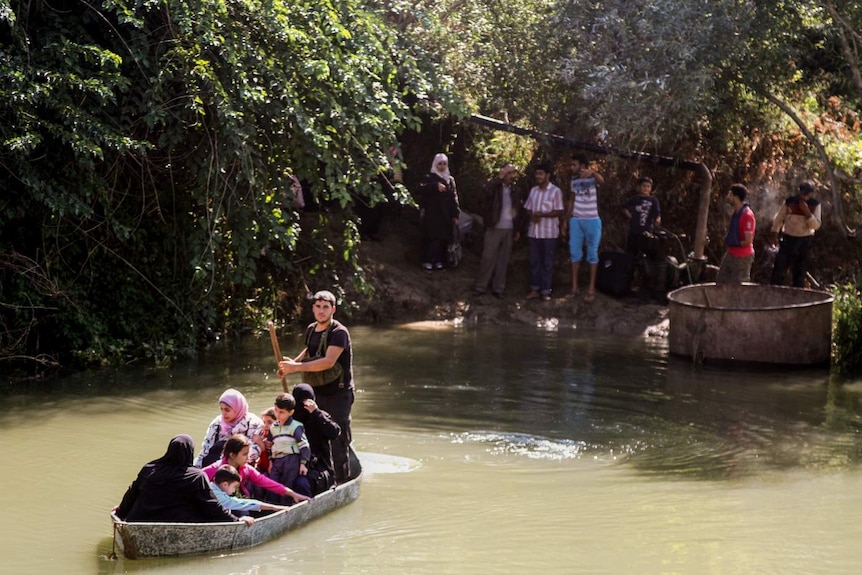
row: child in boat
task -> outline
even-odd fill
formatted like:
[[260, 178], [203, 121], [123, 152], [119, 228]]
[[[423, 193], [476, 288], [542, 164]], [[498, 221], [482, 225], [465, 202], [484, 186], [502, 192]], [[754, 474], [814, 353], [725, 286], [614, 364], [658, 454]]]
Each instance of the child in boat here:
[[253, 441], [257, 444], [260, 451], [260, 456], [255, 467], [262, 473], [269, 473], [271, 465], [270, 459], [271, 453], [271, 445], [270, 430], [272, 425], [275, 421], [275, 412], [273, 407], [269, 407], [260, 416], [264, 426], [263, 430], [260, 435], [254, 436]]
[[[218, 460], [223, 451], [224, 442], [231, 436], [235, 434], [244, 434], [250, 441], [263, 430], [263, 423], [258, 416], [248, 411], [248, 402], [241, 392], [234, 389], [228, 389], [219, 397], [220, 415], [213, 419], [207, 430], [201, 450], [195, 461], [195, 466], [202, 467]], [[251, 443], [249, 459], [252, 463], [257, 461], [260, 453], [258, 445]]]
[[213, 492], [221, 505], [235, 515], [240, 516], [246, 515], [251, 511], [278, 511], [290, 508], [286, 506], [276, 505], [252, 499], [239, 498], [234, 496], [240, 485], [241, 479], [239, 473], [233, 466], [227, 464], [219, 466], [211, 483]]
[[240, 491], [246, 496], [253, 496], [259, 499], [281, 503], [285, 501], [301, 502], [312, 498], [296, 492], [291, 488], [277, 482], [264, 475], [247, 463], [250, 449], [250, 442], [246, 436], [238, 434], [230, 437], [225, 443], [222, 459], [204, 468], [203, 471], [211, 482], [220, 466], [224, 464], [229, 464], [237, 470], [240, 476]]
[[306, 476], [308, 472], [307, 465], [311, 458], [311, 453], [309, 441], [305, 436], [305, 429], [303, 424], [293, 417], [296, 406], [296, 401], [290, 393], [282, 393], [276, 398], [274, 408], [276, 419], [269, 430], [272, 443], [270, 478], [284, 485], [290, 485], [296, 491], [311, 496], [312, 492], [310, 484]]

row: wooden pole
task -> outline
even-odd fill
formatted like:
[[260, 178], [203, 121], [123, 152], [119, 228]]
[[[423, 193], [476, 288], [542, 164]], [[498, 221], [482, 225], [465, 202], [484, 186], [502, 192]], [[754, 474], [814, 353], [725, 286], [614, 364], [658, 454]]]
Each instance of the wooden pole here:
[[[274, 322], [270, 320], [267, 324], [271, 340], [273, 350], [277, 366], [283, 360], [275, 328]], [[286, 380], [286, 377], [281, 377], [282, 386], [285, 393], [289, 392]]]

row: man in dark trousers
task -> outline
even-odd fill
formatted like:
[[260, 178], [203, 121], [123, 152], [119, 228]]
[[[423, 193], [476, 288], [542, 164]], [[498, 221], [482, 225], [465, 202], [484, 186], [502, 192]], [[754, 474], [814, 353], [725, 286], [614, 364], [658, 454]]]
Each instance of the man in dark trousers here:
[[[778, 248], [771, 279], [772, 285], [783, 285], [788, 268], [792, 268], [792, 286], [803, 287], [807, 270], [810, 245], [815, 232], [821, 225], [821, 203], [812, 196], [816, 188], [811, 180], [805, 180], [798, 186], [798, 194], [787, 199], [773, 219], [770, 243], [773, 248], [778, 244]], [[782, 232], [781, 237], [779, 244], [779, 232]]]
[[661, 225], [661, 213], [659, 199], [652, 195], [653, 179], [643, 176], [638, 179], [637, 194], [628, 199], [621, 210], [623, 215], [629, 222], [626, 242], [626, 252], [636, 258], [644, 257], [643, 265], [636, 266], [636, 271], [640, 270], [637, 281], [639, 285], [638, 294], [642, 297], [664, 298], [666, 289], [666, 265], [667, 249], [665, 240], [652, 233], [654, 228]]
[[316, 321], [307, 327], [305, 334], [305, 348], [294, 359], [286, 358], [279, 363], [278, 373], [279, 377], [298, 372], [303, 374], [303, 382], [312, 385], [320, 408], [326, 411], [341, 428], [341, 434], [331, 443], [336, 482], [342, 483], [350, 479], [349, 449], [352, 438], [351, 425], [351, 412], [354, 396], [353, 366], [351, 341], [348, 329], [332, 317], [336, 310], [336, 298], [332, 292], [324, 290], [314, 293], [312, 310]]
[[644, 246], [644, 233], [653, 231], [654, 226], [661, 226], [661, 213], [659, 200], [652, 194], [653, 180], [648, 177], [640, 177], [637, 186], [637, 194], [628, 199], [622, 209], [623, 216], [629, 221], [629, 229], [626, 244], [626, 252], [636, 255], [643, 251], [647, 251]]
[[475, 293], [484, 295], [490, 282], [493, 295], [499, 299], [503, 298], [507, 277], [507, 273], [513, 242], [519, 239], [519, 216], [523, 199], [513, 184], [516, 172], [515, 166], [507, 162], [500, 170], [497, 176], [491, 179], [484, 187], [482, 198], [482, 213], [485, 231], [483, 251], [478, 278], [474, 286]]

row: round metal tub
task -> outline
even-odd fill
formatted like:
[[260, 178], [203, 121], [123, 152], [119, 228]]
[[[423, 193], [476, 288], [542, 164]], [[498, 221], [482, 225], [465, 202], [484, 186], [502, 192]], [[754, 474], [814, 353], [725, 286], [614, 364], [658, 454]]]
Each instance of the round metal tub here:
[[830, 358], [833, 295], [826, 292], [787, 287], [751, 284], [711, 284], [689, 285], [669, 293], [669, 348], [671, 353], [690, 357], [697, 362], [712, 359], [794, 365], [808, 365], [828, 363]]

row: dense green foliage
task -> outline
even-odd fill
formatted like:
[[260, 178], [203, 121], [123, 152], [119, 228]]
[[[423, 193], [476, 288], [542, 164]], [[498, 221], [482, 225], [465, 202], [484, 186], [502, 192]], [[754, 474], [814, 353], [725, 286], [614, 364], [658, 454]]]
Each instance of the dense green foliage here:
[[[357, 223], [354, 206], [381, 200], [380, 177], [390, 165], [389, 149], [431, 122], [454, 127], [461, 149], [459, 183], [477, 183], [506, 159], [523, 165], [550, 150], [540, 144], [453, 123], [467, 109], [580, 140], [706, 161], [721, 186], [732, 179], [753, 183], [812, 176], [830, 190], [833, 220], [853, 223], [859, 217], [862, 150], [859, 115], [862, 110], [862, 8], [848, 0], [609, 0], [605, 2], [462, 0], [364, 2], [360, 0], [102, 0], [0, 1], [0, 358], [63, 364], [147, 355], [158, 360], [198, 346], [208, 335], [252, 326], [263, 309], [292, 313], [307, 290], [325, 285], [360, 295], [368, 290], [356, 259]], [[304, 180], [315, 210], [300, 211], [289, 188], [292, 174]], [[455, 136], [432, 143], [446, 152]], [[686, 212], [684, 193], [679, 195], [678, 212]]]
[[[356, 226], [350, 222], [350, 205], [356, 196], [372, 202], [382, 194], [375, 177], [388, 167], [386, 152], [402, 130], [419, 123], [405, 96], [419, 105], [430, 90], [446, 94], [430, 69], [401, 54], [396, 36], [357, 1], [158, 0], [84, 2], [77, 0], [23, 2], [0, 0], [0, 180], [4, 191], [0, 208], [0, 277], [3, 307], [2, 356], [67, 362], [72, 355], [87, 361], [143, 353], [158, 358], [189, 348], [208, 333], [241, 328], [254, 300], [258, 308], [303, 298], [307, 285], [363, 284], [354, 256]], [[321, 211], [300, 216], [289, 192], [291, 173], [306, 181]]]
[[833, 370], [843, 376], [858, 375], [862, 370], [862, 290], [858, 284], [848, 284], [834, 288], [835, 301], [833, 309], [833, 345], [832, 364]]

